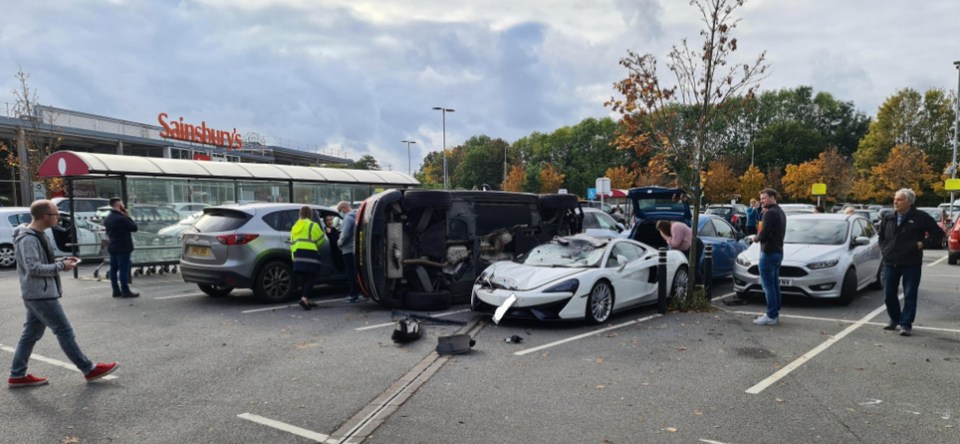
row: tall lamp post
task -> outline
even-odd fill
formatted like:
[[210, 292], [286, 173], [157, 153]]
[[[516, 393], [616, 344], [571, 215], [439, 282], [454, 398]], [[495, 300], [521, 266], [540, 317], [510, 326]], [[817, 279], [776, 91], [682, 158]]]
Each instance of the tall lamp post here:
[[442, 115], [442, 144], [443, 166], [443, 172], [444, 190], [448, 189], [447, 156], [446, 158], [445, 127], [445, 114], [448, 112], [453, 112], [456, 110], [442, 107], [434, 107], [431, 109], [441, 111]]
[[408, 154], [408, 175], [412, 175], [412, 164], [411, 157], [410, 144], [416, 144], [416, 141], [410, 140], [403, 140], [402, 143], [406, 143], [407, 144]]
[[[951, 166], [949, 168], [952, 180], [956, 178], [958, 165], [957, 166], [958, 125], [960, 125], [960, 61], [956, 61], [953, 63], [958, 72], [958, 95], [955, 109], [954, 134], [952, 158]], [[951, 190], [950, 197], [950, 220], [955, 223], [957, 222], [954, 217], [954, 211], [955, 193]]]

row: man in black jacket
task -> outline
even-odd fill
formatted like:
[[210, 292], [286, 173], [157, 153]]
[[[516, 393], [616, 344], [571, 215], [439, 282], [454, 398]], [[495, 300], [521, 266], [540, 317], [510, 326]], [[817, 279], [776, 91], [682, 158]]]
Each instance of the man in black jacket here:
[[760, 244], [759, 269], [761, 285], [765, 293], [767, 304], [767, 312], [753, 321], [757, 325], [778, 325], [782, 298], [779, 280], [780, 270], [783, 259], [783, 250], [786, 226], [786, 216], [777, 203], [777, 192], [772, 189], [765, 189], [759, 193], [761, 204], [764, 209], [761, 222], [762, 227], [756, 239]]
[[109, 241], [108, 246], [108, 251], [110, 258], [110, 264], [109, 275], [113, 292], [113, 297], [120, 297], [129, 298], [138, 297], [139, 293], [132, 292], [129, 287], [131, 262], [131, 255], [134, 248], [131, 233], [138, 231], [138, 226], [130, 217], [121, 199], [117, 197], [109, 198], [110, 214], [104, 219], [104, 224]]
[[[923, 241], [927, 234], [940, 229], [935, 220], [927, 213], [914, 208], [915, 194], [911, 189], [904, 188], [896, 192], [894, 198], [894, 212], [884, 217], [880, 227], [879, 238], [883, 259], [883, 284], [885, 296], [885, 302], [890, 321], [883, 330], [896, 330], [899, 323], [901, 336], [910, 336], [912, 332], [912, 324], [915, 318], [918, 292], [921, 274], [923, 255]], [[903, 282], [904, 303], [902, 310], [898, 296], [901, 277]]]

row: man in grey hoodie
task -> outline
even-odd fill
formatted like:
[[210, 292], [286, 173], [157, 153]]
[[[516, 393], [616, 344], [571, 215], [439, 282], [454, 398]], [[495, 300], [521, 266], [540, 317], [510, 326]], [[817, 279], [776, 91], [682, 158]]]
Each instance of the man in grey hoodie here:
[[356, 223], [357, 211], [352, 209], [349, 202], [341, 201], [336, 208], [339, 213], [343, 216], [343, 221], [340, 234], [337, 243], [342, 255], [344, 267], [348, 283], [348, 302], [355, 303], [358, 301], [358, 294], [357, 273], [354, 258], [354, 235], [356, 227]]
[[63, 292], [59, 272], [72, 270], [79, 260], [74, 257], [55, 259], [54, 252], [44, 231], [58, 224], [59, 212], [58, 207], [48, 200], [37, 200], [31, 206], [32, 224], [17, 229], [14, 235], [14, 248], [21, 293], [26, 311], [24, 329], [15, 352], [8, 384], [10, 388], [43, 385], [48, 383], [47, 378], [39, 377], [27, 373], [27, 366], [34, 346], [41, 338], [48, 327], [54, 332], [64, 353], [84, 375], [88, 382], [104, 377], [117, 369], [118, 363], [93, 363], [82, 352], [76, 342], [73, 330], [59, 302]]

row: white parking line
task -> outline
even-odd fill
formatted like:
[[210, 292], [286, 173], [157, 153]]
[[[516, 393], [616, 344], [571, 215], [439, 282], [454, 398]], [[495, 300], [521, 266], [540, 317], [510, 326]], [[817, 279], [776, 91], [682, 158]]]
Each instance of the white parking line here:
[[515, 352], [514, 355], [521, 356], [565, 343], [570, 342], [592, 336], [608, 331], [618, 329], [623, 327], [650, 320], [662, 316], [661, 314], [655, 314], [653, 315], [616, 325], [597, 330], [568, 338], [521, 351]]
[[735, 296], [736, 294], [735, 292], [731, 292], [729, 293], [728, 293], [718, 297], [712, 298], [711, 301], [717, 301], [725, 299], [731, 297]]
[[[76, 366], [70, 363], [46, 357], [36, 354], [31, 354], [30, 359], [43, 362], [67, 369], [78, 373], [82, 373]], [[11, 347], [0, 344], [0, 350], [6, 351], [11, 353], [15, 353], [15, 349]], [[108, 375], [101, 378], [107, 380], [117, 379], [117, 376], [112, 375]]]
[[249, 413], [243, 413], [236, 416], [245, 419], [263, 425], [313, 440], [317, 442], [330, 443], [336, 442], [327, 435], [315, 432], [295, 426], [260, 416]]
[[885, 305], [882, 305], [842, 331], [826, 340], [822, 343], [754, 386], [747, 389], [745, 393], [752, 394], [758, 394], [790, 373], [831, 346], [868, 322], [868, 321], [886, 310]]
[[[396, 322], [392, 322], [386, 323], [372, 325], [363, 327], [359, 327], [354, 330], [361, 331], [379, 328], [394, 326], [396, 325]], [[464, 309], [460, 310], [454, 311], [433, 315], [429, 316], [436, 317], [442, 317], [465, 312], [469, 312], [469, 309]]]
[[[830, 322], [836, 322], [848, 324], [859, 322], [855, 320], [831, 318], [796, 315], [781, 314], [780, 317], [792, 319], [812, 320]], [[912, 328], [915, 330], [920, 330], [939, 331], [953, 333], [960, 333], [960, 329], [954, 329], [934, 327], [927, 327], [914, 325]], [[764, 312], [731, 311], [728, 313], [749, 316], [759, 316], [765, 314]], [[886, 322], [865, 322], [869, 325], [884, 326], [888, 325]]]
[[199, 292], [197, 293], [193, 293], [176, 295], [156, 297], [152, 298], [155, 300], [163, 300], [179, 298], [194, 297], [201, 296], [205, 295], [205, 293]]
[[[267, 311], [271, 311], [295, 307], [299, 307], [299, 304], [293, 304], [289, 305], [285, 305], [256, 309], [246, 310], [241, 312], [242, 314], [246, 314]], [[344, 300], [339, 298], [333, 299], [318, 301], [312, 301], [319, 305], [320, 304], [325, 304], [335, 302], [341, 302]]]
[[940, 263], [947, 259], [948, 258], [947, 254], [939, 259], [929, 264], [928, 267], [931, 267]]

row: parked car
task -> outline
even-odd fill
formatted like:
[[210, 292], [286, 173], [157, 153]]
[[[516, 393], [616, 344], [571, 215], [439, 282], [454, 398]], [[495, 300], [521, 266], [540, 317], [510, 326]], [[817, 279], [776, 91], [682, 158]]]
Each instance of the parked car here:
[[618, 222], [610, 215], [597, 208], [593, 208], [587, 207], [582, 209], [583, 214], [582, 229], [584, 233], [593, 234], [598, 234], [603, 231], [608, 231], [613, 234], [617, 234], [622, 233], [625, 229], [624, 225]]
[[[168, 207], [150, 204], [132, 204], [126, 208], [132, 220], [137, 224], [139, 233], [158, 233], [159, 230], [172, 224], [179, 222], [182, 218], [179, 213]], [[110, 214], [111, 206], [101, 206], [97, 211], [93, 220], [99, 224]]]
[[209, 204], [193, 202], [174, 202], [172, 203], [164, 204], [163, 206], [171, 208], [183, 217], [187, 217], [201, 211], [205, 208], [210, 206]]
[[[780, 285], [783, 294], [819, 298], [833, 299], [842, 304], [850, 304], [858, 291], [868, 286], [879, 289], [881, 285], [881, 253], [877, 234], [872, 224], [862, 216], [838, 214], [790, 215], [787, 220], [784, 249], [784, 257], [780, 271]], [[763, 295], [759, 277], [759, 243], [755, 243], [737, 257], [734, 275], [734, 290], [739, 298], [746, 298], [750, 293]]]
[[[290, 231], [298, 219], [302, 204], [282, 203], [259, 203], [255, 204], [214, 206], [206, 208], [193, 226], [184, 231], [181, 241], [180, 272], [184, 281], [197, 284], [201, 291], [211, 296], [225, 296], [235, 288], [252, 288], [256, 298], [265, 303], [275, 303], [293, 299], [298, 285], [293, 276], [290, 246]], [[331, 256], [331, 242], [326, 242], [319, 249], [323, 264], [318, 283], [345, 281], [343, 272], [334, 267]], [[334, 209], [310, 204], [314, 211], [313, 218], [319, 223], [327, 216], [341, 217]]]
[[948, 259], [948, 264], [953, 265], [957, 265], [960, 258], [960, 223], [955, 223], [950, 229], [947, 237]]
[[711, 214], [720, 216], [740, 232], [745, 232], [746, 216], [747, 206], [740, 204], [733, 205], [708, 205], [704, 214]]
[[391, 189], [372, 196], [365, 200], [358, 211], [355, 249], [360, 286], [364, 294], [383, 305], [394, 307], [404, 306], [411, 309], [442, 309], [453, 303], [467, 303], [477, 276], [491, 263], [502, 260], [511, 260], [554, 237], [575, 234], [581, 231], [582, 215], [576, 196], [564, 194], [538, 195], [522, 193], [479, 191], [401, 190]]
[[943, 211], [936, 207], [919, 207], [916, 209], [928, 213], [937, 223], [940, 228], [939, 231], [928, 233], [924, 240], [924, 248], [933, 249], [947, 249], [947, 229], [945, 225], [945, 221]]
[[[14, 232], [17, 227], [28, 225], [32, 220], [29, 207], [1, 207], [0, 212], [0, 267], [7, 268], [15, 266], [14, 245]], [[82, 219], [77, 221], [78, 257], [83, 258], [99, 258], [101, 254], [101, 246], [103, 238], [103, 228]], [[47, 237], [57, 257], [69, 256], [73, 255], [70, 243], [70, 236], [69, 231], [72, 220], [67, 213], [61, 213], [58, 227], [46, 230]]]
[[[629, 195], [633, 203], [636, 217], [635, 223], [628, 238], [656, 248], [667, 247], [666, 242], [655, 228], [658, 220], [681, 221], [689, 226], [693, 223], [688, 201], [674, 197], [683, 194], [682, 190], [659, 187], [631, 189]], [[732, 276], [735, 258], [748, 247], [741, 233], [720, 216], [711, 214], [700, 214], [697, 233], [704, 246], [711, 245], [713, 249], [713, 257], [712, 278], [717, 279]], [[701, 254], [699, 265], [703, 265], [703, 255]]]
[[[658, 284], [657, 277], [658, 255], [654, 247], [626, 239], [600, 239], [584, 234], [560, 237], [534, 248], [520, 261], [503, 261], [494, 263], [482, 272], [473, 287], [470, 301], [472, 310], [492, 314], [500, 307], [505, 307], [505, 317], [535, 319], [542, 321], [584, 319], [597, 324], [606, 322], [614, 312], [658, 302]], [[686, 259], [679, 251], [668, 251], [667, 256], [667, 274], [668, 290], [673, 298], [684, 298], [688, 279]]]
[[[104, 198], [82, 198], [78, 197], [73, 199], [75, 212], [72, 214], [76, 220], [81, 220], [94, 219], [98, 208], [109, 204], [109, 200]], [[58, 197], [50, 200], [57, 206], [59, 211], [64, 214], [70, 215], [70, 198]]]

